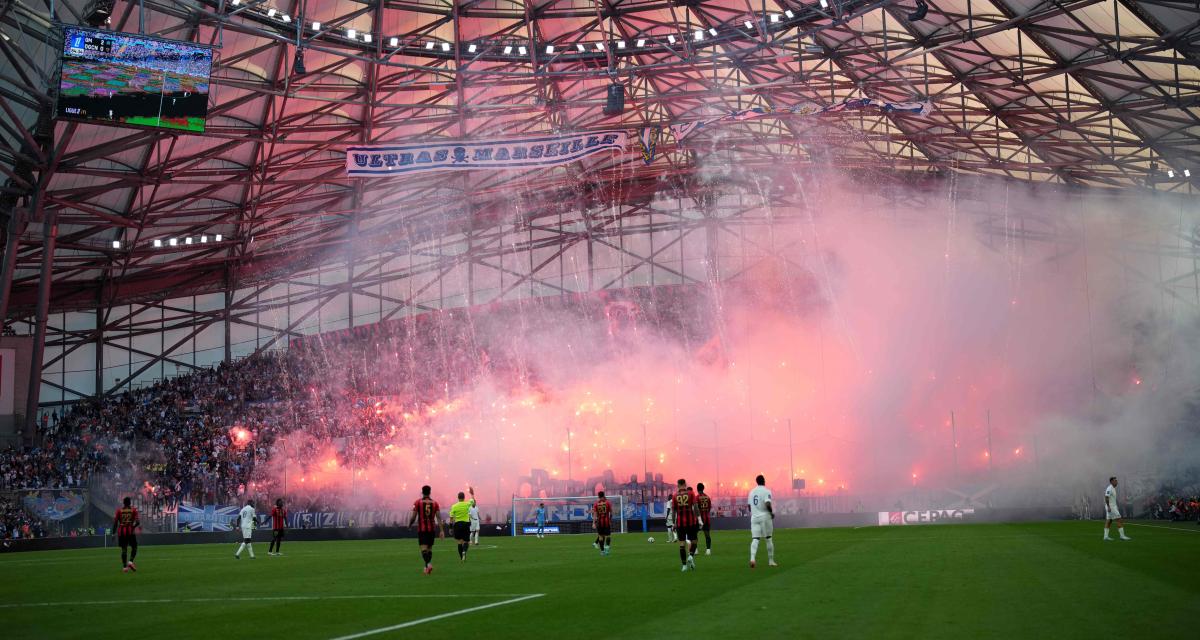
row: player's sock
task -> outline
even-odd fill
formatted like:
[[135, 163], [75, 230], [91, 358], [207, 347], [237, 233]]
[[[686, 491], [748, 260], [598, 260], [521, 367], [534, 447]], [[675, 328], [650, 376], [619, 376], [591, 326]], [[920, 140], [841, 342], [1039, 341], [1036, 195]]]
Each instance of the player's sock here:
[[422, 558], [426, 566], [431, 565], [432, 554], [432, 550], [422, 550], [421, 553]]
[[1107, 525], [1104, 529], [1104, 539], [1110, 539], [1109, 532], [1110, 534], [1110, 529]]
[[1123, 526], [1118, 528], [1119, 537], [1122, 539], [1128, 539], [1124, 532]]
[[691, 541], [690, 545], [689, 554], [693, 556], [695, 555], [698, 548], [698, 541]]
[[252, 544], [246, 544], [247, 549], [249, 553], [249, 556], [254, 560], [255, 556], [252, 546]]
[[682, 544], [679, 548], [679, 554], [681, 559], [681, 563], [686, 567], [687, 561], [687, 554], [686, 549]]
[[755, 561], [758, 548], [759, 544], [759, 539], [753, 538], [750, 547], [750, 560], [752, 563]]
[[767, 550], [769, 563], [774, 563], [774, 544], [772, 538], [767, 538], [766, 542], [766, 546]]
[[241, 543], [238, 549], [235, 553], [235, 557], [240, 557], [241, 552], [245, 549], [246, 545], [245, 542]]
[[127, 552], [124, 550], [122, 550], [121, 557], [121, 565], [123, 568], [127, 566], [128, 562], [127, 556]]
[[462, 554], [464, 561], [469, 549], [469, 543], [464, 542], [462, 545]]

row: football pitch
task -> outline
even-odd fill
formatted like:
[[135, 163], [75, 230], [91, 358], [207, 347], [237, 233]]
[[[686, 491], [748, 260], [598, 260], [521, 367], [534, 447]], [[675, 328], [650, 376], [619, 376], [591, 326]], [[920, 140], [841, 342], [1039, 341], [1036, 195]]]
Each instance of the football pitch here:
[[434, 551], [434, 574], [424, 575], [415, 539], [285, 543], [283, 557], [268, 557], [266, 541], [254, 543], [257, 559], [233, 560], [234, 543], [141, 547], [137, 573], [121, 574], [118, 549], [97, 549], [0, 555], [0, 626], [6, 638], [406, 638], [828, 638], [1014, 638], [1185, 637], [1200, 613], [1200, 526], [1148, 523], [1126, 526], [1133, 542], [1101, 541], [1101, 522], [1044, 523], [776, 530], [777, 568], [767, 568], [765, 548], [760, 548], [758, 568], [748, 569], [748, 531], [715, 531], [713, 556], [699, 555], [695, 572], [681, 573], [677, 547], [639, 533], [614, 536], [613, 555], [601, 558], [588, 536], [484, 538], [460, 565], [453, 540], [439, 540]]

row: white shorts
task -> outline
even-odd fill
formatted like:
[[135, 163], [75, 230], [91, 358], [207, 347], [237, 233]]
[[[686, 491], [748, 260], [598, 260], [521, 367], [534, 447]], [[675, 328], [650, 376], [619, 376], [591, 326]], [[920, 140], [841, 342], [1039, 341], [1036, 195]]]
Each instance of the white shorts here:
[[1106, 514], [1106, 520], [1114, 520], [1121, 519], [1122, 517], [1118, 509], [1109, 509]]
[[253, 528], [248, 528], [242, 527], [241, 531], [243, 539], [248, 539], [252, 538], [252, 534]]
[[480, 530], [480, 523], [477, 521], [472, 521], [470, 525], [470, 531], [475, 532]]
[[751, 532], [753, 538], [768, 538], [773, 536], [773, 519], [768, 515], [752, 516], [751, 523]]

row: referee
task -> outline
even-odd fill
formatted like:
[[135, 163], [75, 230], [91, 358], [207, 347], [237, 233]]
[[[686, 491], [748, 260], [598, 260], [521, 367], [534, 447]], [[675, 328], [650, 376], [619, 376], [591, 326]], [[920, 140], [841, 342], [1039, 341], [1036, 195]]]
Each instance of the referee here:
[[470, 535], [470, 510], [475, 504], [473, 487], [468, 487], [472, 500], [466, 501], [464, 492], [457, 493], [458, 501], [450, 508], [450, 518], [453, 530], [453, 534], [457, 542], [461, 562], [465, 562], [467, 552], [469, 548]]

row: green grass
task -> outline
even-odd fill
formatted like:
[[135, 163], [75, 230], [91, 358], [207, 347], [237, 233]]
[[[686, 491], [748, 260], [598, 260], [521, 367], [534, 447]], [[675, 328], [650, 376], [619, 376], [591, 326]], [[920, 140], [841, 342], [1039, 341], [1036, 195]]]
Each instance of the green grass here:
[[286, 557], [266, 557], [266, 543], [256, 543], [257, 560], [232, 560], [233, 544], [142, 547], [136, 575], [120, 573], [118, 550], [80, 550], [0, 555], [0, 625], [6, 638], [334, 638], [515, 598], [519, 593], [544, 596], [369, 636], [373, 638], [687, 638], [1016, 638], [1183, 637], [1200, 612], [1200, 527], [1127, 527], [1134, 542], [1101, 542], [1101, 524], [1094, 522], [1045, 523], [776, 531], [779, 568], [747, 568], [748, 532], [717, 532], [712, 557], [698, 557], [698, 571], [681, 575], [676, 547], [659, 542], [648, 544], [641, 533], [616, 536], [612, 557], [598, 557], [587, 536], [488, 538], [459, 565], [452, 540], [436, 544], [433, 576], [423, 576], [415, 539], [285, 544]]

